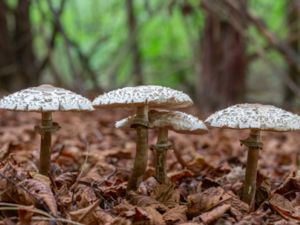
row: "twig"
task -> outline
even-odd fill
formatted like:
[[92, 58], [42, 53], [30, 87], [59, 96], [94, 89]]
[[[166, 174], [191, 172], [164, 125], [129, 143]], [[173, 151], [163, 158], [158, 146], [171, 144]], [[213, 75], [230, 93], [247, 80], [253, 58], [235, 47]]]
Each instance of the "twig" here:
[[[248, 21], [252, 23], [260, 33], [268, 42], [271, 46], [272, 46], [283, 55], [288, 63], [293, 64], [297, 67], [298, 71], [300, 71], [300, 58], [296, 52], [288, 45], [283, 41], [278, 39], [275, 34], [270, 31], [265, 24], [261, 19], [257, 18], [250, 12], [246, 10], [244, 12], [246, 17]], [[223, 2], [231, 9], [238, 13], [242, 14], [241, 13], [232, 2], [228, 0], [224, 0]]]
[[66, 219], [52, 216], [52, 215], [46, 212], [39, 209], [33, 208], [32, 209], [25, 205], [22, 205], [10, 203], [0, 202], [0, 211], [3, 210], [17, 211], [17, 210], [21, 209], [36, 213], [42, 215], [46, 217], [37, 217], [39, 216], [32, 217], [32, 220], [40, 221], [41, 220], [50, 221], [54, 221], [66, 223], [77, 225], [84, 225], [81, 223]]
[[93, 203], [92, 206], [91, 205], [88, 211], [87, 211], [83, 214], [82, 214], [78, 220], [80, 222], [93, 210], [99, 205], [100, 201], [100, 199], [99, 199]]
[[[57, 24], [58, 23], [53, 23], [52, 34], [50, 39], [48, 40], [46, 40], [48, 48], [48, 50], [44, 59], [43, 60], [42, 59], [38, 68], [39, 74], [41, 74], [41, 73], [49, 63], [50, 61], [52, 52], [55, 47], [55, 40], [59, 30]], [[65, 4], [66, 0], [61, 0], [60, 4], [57, 11], [57, 16], [60, 17], [64, 9]], [[36, 0], [36, 3], [40, 13], [43, 20], [46, 20], [46, 15], [44, 11], [43, 11], [39, 0]], [[43, 29], [43, 25], [41, 28]]]
[[62, 36], [65, 43], [67, 57], [70, 65], [70, 68], [75, 77], [76, 83], [75, 81], [75, 85], [80, 85], [76, 87], [78, 88], [80, 92], [82, 88], [80, 84], [82, 84], [81, 79], [81, 78], [77, 72], [71, 56], [71, 47], [75, 50], [79, 58], [81, 63], [84, 68], [88, 73], [90, 76], [90, 78], [93, 82], [94, 87], [99, 91], [102, 91], [102, 89], [98, 82], [96, 73], [91, 69], [89, 61], [89, 57], [84, 54], [80, 48], [80, 46], [68, 37], [65, 30], [62, 25], [59, 17], [58, 14], [54, 8], [51, 0], [47, 0], [50, 9], [53, 15], [54, 21], [58, 28], [60, 33]]

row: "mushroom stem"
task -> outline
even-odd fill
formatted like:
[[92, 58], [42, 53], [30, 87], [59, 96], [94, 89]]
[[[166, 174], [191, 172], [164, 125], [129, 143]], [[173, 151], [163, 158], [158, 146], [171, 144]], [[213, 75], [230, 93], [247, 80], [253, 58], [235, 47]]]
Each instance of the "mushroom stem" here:
[[48, 175], [50, 167], [51, 147], [51, 133], [50, 129], [46, 129], [49, 128], [51, 128], [53, 124], [52, 119], [52, 113], [50, 112], [42, 112], [42, 118], [41, 125], [41, 129], [46, 128], [43, 132], [41, 132], [41, 137], [40, 156], [40, 164], [39, 169], [41, 174], [46, 175]]
[[148, 105], [143, 106], [139, 107], [137, 109], [135, 120], [133, 123], [133, 127], [135, 128], [137, 133], [136, 146], [136, 154], [133, 169], [132, 174], [128, 182], [127, 191], [127, 193], [132, 190], [137, 190], [137, 189], [139, 185], [142, 181], [147, 167], [148, 155]]
[[248, 154], [247, 158], [246, 171], [242, 197], [243, 201], [249, 204], [251, 210], [254, 207], [256, 188], [257, 168], [259, 155], [259, 151], [262, 147], [262, 145], [260, 141], [260, 131], [258, 130], [254, 130], [252, 129], [249, 136], [246, 140], [243, 140], [240, 142], [248, 147]]
[[169, 147], [168, 142], [168, 129], [166, 128], [159, 128], [158, 131], [157, 143], [155, 146], [155, 160], [156, 166], [155, 164], [156, 174], [156, 178], [159, 183], [165, 183], [166, 181], [166, 155], [168, 147]]

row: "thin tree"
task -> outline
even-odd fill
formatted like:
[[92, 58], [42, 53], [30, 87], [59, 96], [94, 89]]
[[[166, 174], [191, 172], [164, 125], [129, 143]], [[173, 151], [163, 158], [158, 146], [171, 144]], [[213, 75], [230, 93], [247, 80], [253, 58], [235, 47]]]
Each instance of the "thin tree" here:
[[[246, 41], [243, 32], [245, 25], [245, 19], [236, 14], [236, 16], [222, 4], [222, 1], [208, 0], [202, 1], [205, 12], [205, 25], [201, 40], [201, 63], [199, 91], [199, 99], [203, 106], [207, 106], [207, 110], [214, 110], [240, 101], [244, 98], [245, 92], [245, 80], [247, 68], [246, 49]], [[236, 5], [242, 10], [246, 10], [247, 4], [246, 0], [234, 0]]]
[[[6, 1], [0, 0], [0, 50], [0, 78], [1, 88], [8, 90], [13, 90], [25, 86], [31, 86], [37, 84], [38, 80], [38, 74], [36, 64], [36, 59], [33, 50], [32, 41], [33, 39], [31, 30], [30, 13], [31, 0], [18, 0], [15, 8], [9, 7]], [[13, 18], [14, 24], [10, 28], [8, 19]]]
[[134, 78], [134, 81], [135, 85], [140, 85], [144, 83], [143, 81], [142, 68], [142, 62], [139, 44], [138, 38], [137, 27], [137, 18], [135, 14], [134, 5], [134, 0], [126, 0], [127, 17], [128, 33], [128, 37], [130, 41], [130, 50], [132, 58], [132, 70]]
[[[286, 2], [286, 8], [287, 24], [288, 32], [287, 43], [295, 52], [299, 54], [299, 49], [300, 41], [299, 43], [300, 33], [300, 24], [299, 26], [300, 18], [300, 0], [290, 0]], [[289, 64], [288, 69], [288, 73], [289, 79], [293, 81], [296, 85], [300, 83], [300, 74], [299, 69], [298, 69], [296, 64]], [[285, 104], [289, 107], [291, 107], [291, 103], [292, 105], [295, 99], [296, 99], [295, 92], [290, 89], [290, 87], [286, 86], [285, 85], [284, 100]]]

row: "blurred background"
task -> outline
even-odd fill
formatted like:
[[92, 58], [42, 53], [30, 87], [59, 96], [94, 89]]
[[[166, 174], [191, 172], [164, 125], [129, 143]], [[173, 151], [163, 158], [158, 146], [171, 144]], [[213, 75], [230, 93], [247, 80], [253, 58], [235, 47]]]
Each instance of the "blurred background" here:
[[299, 52], [300, 32], [300, 0], [135, 0], [0, 0], [0, 87], [2, 91], [10, 92], [42, 83], [50, 83], [76, 91], [83, 94], [93, 93], [97, 94], [120, 87], [144, 84], [155, 84], [169, 86], [187, 92], [203, 110], [213, 110], [239, 102], [257, 102], [268, 103], [290, 108], [299, 107], [300, 87], [300, 56]]

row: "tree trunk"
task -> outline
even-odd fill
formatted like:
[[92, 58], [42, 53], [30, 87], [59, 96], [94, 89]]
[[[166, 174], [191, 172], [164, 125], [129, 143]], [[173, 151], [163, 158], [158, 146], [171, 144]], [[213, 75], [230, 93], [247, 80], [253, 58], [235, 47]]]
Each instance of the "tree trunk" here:
[[9, 9], [4, 0], [0, 0], [0, 50], [0, 87], [8, 91], [16, 90], [25, 87], [36, 85], [38, 82], [38, 73], [35, 56], [33, 51], [32, 42], [33, 39], [31, 29], [30, 12], [31, 0], [18, 0], [17, 4], [15, 8]]
[[[299, 54], [299, 47], [300, 41], [299, 43], [300, 33], [299, 27], [300, 17], [300, 0], [290, 0], [286, 2], [287, 27], [288, 29], [288, 38], [287, 42], [290, 47], [297, 53]], [[293, 81], [296, 85], [299, 84], [300, 80], [300, 74], [298, 69], [296, 65], [294, 64], [289, 64], [288, 69], [288, 75], [290, 80]], [[295, 93], [287, 86], [285, 86], [284, 101], [286, 107], [291, 107], [293, 103], [296, 98]]]
[[[201, 50], [202, 57], [200, 74], [199, 99], [202, 106], [207, 106], [206, 110], [213, 110], [242, 101], [245, 95], [245, 81], [247, 66], [246, 53], [245, 55], [246, 47], [245, 38], [232, 22], [229, 18], [223, 17], [221, 18], [219, 13], [206, 7], [205, 25], [201, 43]], [[246, 1], [235, 0], [245, 11]], [[222, 4], [215, 0], [213, 4]], [[208, 5], [213, 3], [207, 1]]]
[[32, 86], [38, 84], [38, 76], [37, 72], [36, 60], [33, 51], [33, 45], [32, 47], [33, 38], [31, 30], [30, 11], [31, 0], [19, 0], [17, 6], [15, 10], [15, 29], [14, 42], [16, 47], [15, 50], [16, 57], [19, 69], [18, 73], [22, 76], [23, 81], [26, 86]]
[[12, 75], [16, 73], [16, 65], [14, 62], [14, 56], [13, 43], [11, 39], [8, 27], [7, 14], [8, 9], [7, 8], [5, 4], [5, 0], [0, 0], [0, 53], [0, 87], [1, 89], [5, 89], [9, 87], [10, 86], [10, 82]]
[[135, 85], [139, 85], [143, 84], [143, 79], [141, 61], [141, 57], [139, 45], [138, 40], [137, 26], [137, 22], [136, 17], [134, 11], [134, 0], [126, 0], [127, 14], [128, 33], [128, 37], [130, 41], [130, 50], [132, 57], [132, 70], [134, 78]]

